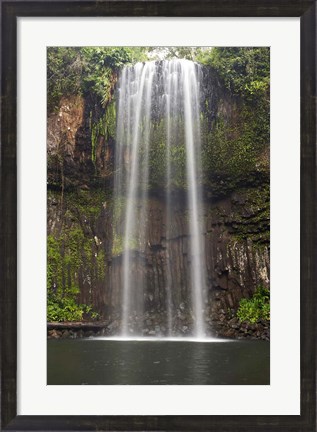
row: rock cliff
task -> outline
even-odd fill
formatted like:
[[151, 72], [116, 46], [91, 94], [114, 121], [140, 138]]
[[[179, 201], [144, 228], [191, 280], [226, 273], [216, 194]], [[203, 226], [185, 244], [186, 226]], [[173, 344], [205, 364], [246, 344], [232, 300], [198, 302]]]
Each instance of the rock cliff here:
[[[225, 90], [219, 77], [211, 68], [205, 67], [202, 71], [202, 124], [204, 179], [204, 233], [208, 292], [206, 306], [210, 331], [214, 334], [233, 337], [253, 337], [268, 338], [268, 323], [263, 323], [258, 326], [241, 326], [234, 316], [241, 298], [252, 296], [258, 286], [269, 286], [269, 137], [259, 130], [257, 106], [252, 110], [242, 101]], [[107, 323], [110, 334], [118, 327], [121, 296], [119, 282], [122, 275], [122, 240], [114, 230], [114, 220], [120, 219], [112, 196], [116, 114], [115, 113], [115, 90], [104, 108], [89, 95], [64, 96], [60, 101], [59, 109], [48, 116], [48, 257], [50, 269], [49, 283], [52, 290], [61, 285], [66, 289], [79, 288], [78, 302], [92, 306]], [[166, 207], [157, 181], [150, 193], [149, 206], [149, 239], [146, 247], [140, 250], [136, 247], [134, 253], [134, 273], [138, 274], [146, 269], [147, 289], [144, 294], [146, 307], [144, 316], [134, 318], [142, 321], [146, 334], [164, 334], [166, 267], [165, 249], [169, 242], [173, 263], [173, 302], [177, 316], [176, 325], [181, 332], [188, 333], [192, 317], [187, 307], [188, 291], [188, 272], [191, 262], [188, 246], [188, 222], [184, 194], [178, 193], [175, 199], [172, 231], [168, 239], [165, 233]]]

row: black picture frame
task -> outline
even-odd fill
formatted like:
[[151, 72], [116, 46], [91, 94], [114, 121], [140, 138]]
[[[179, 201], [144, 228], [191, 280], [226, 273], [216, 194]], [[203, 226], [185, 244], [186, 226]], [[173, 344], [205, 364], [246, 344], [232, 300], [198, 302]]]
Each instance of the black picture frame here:
[[[0, 226], [0, 294], [1, 402], [0, 429], [6, 431], [88, 431], [92, 430], [117, 431], [215, 431], [219, 432], [258, 431], [268, 432], [281, 431], [311, 432], [316, 430], [316, 289], [317, 285], [316, 236], [316, 57], [316, 2], [312, 0], [152, 0], [62, 1], [33, 1], [1, 0], [1, 105]], [[16, 57], [17, 41], [17, 17], [54, 17], [136, 16], [204, 17], [301, 17], [301, 167], [301, 224], [300, 228], [301, 244], [300, 264], [301, 272], [301, 414], [297, 416], [286, 415], [236, 416], [107, 416], [19, 416], [16, 411], [17, 401], [17, 246], [17, 154], [16, 150], [17, 132], [16, 120], [17, 116], [17, 61]]]

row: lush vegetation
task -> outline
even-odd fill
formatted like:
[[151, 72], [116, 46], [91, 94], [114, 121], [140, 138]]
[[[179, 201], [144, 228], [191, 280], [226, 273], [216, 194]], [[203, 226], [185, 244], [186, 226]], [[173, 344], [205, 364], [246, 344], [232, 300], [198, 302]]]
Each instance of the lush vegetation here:
[[201, 63], [217, 71], [219, 77], [231, 98], [230, 108], [226, 107], [221, 107], [213, 123], [209, 123], [212, 116], [211, 107], [207, 106], [202, 128], [203, 138], [203, 158], [204, 170], [206, 174], [205, 181], [213, 190], [216, 195], [227, 195], [234, 190], [242, 186], [248, 185], [259, 186], [269, 181], [269, 157], [270, 123], [269, 95], [270, 85], [270, 55], [269, 48], [203, 48], [197, 50], [195, 59]]
[[239, 308], [237, 312], [237, 316], [241, 322], [246, 322], [254, 324], [262, 320], [270, 321], [270, 295], [269, 290], [264, 287], [259, 286], [251, 299], [244, 298], [240, 300]]
[[266, 97], [268, 100], [268, 93], [270, 85], [270, 52], [269, 48], [237, 47], [229, 48], [222, 48], [217, 47], [210, 49], [200, 49], [196, 56], [196, 60], [203, 64], [211, 66], [216, 70], [222, 78], [227, 88], [235, 95], [239, 95], [254, 101], [259, 98]]
[[80, 229], [76, 228], [68, 230], [65, 228], [58, 239], [49, 234], [47, 244], [47, 285], [48, 289], [47, 314], [48, 321], [79, 321], [84, 318], [91, 319], [96, 319], [100, 315], [94, 311], [91, 304], [82, 304], [78, 302], [78, 297], [80, 293], [78, 279], [78, 275], [81, 266], [87, 264], [87, 259], [91, 261], [92, 255], [91, 241], [85, 238], [83, 233]]
[[115, 75], [124, 65], [133, 64], [139, 61], [178, 58], [186, 58], [214, 68], [220, 75], [228, 89], [233, 93], [254, 101], [262, 96], [268, 99], [270, 79], [270, 59], [269, 48], [237, 48], [221, 48], [217, 47], [211, 48], [177, 47], [162, 48], [154, 47], [48, 47], [47, 54], [48, 106], [49, 110], [55, 109], [61, 96], [81, 93], [94, 92], [104, 102], [108, 99], [115, 80]]
[[[94, 299], [94, 289], [97, 282], [104, 283], [105, 261], [104, 249], [93, 232], [96, 219], [101, 211], [105, 195], [96, 191], [79, 191], [65, 194], [63, 198], [63, 218], [69, 222], [63, 224], [58, 234], [48, 236], [47, 241], [47, 293], [48, 299], [47, 316], [49, 321], [78, 321], [84, 319], [97, 319], [100, 315], [93, 309]], [[87, 287], [86, 292], [81, 293], [80, 288], [84, 283]], [[55, 199], [56, 194], [49, 192], [49, 200]], [[84, 294], [85, 302], [80, 302], [80, 293]]]
[[47, 305], [47, 320], [50, 322], [60, 322], [77, 321], [81, 321], [85, 318], [89, 320], [99, 319], [99, 314], [93, 311], [93, 307], [83, 304], [78, 304], [77, 300], [77, 296], [79, 293], [79, 288], [74, 288], [63, 293], [63, 297], [59, 294], [52, 294], [48, 296]]
[[148, 49], [139, 47], [51, 47], [47, 49], [47, 71], [48, 93], [48, 110], [50, 112], [57, 108], [61, 97], [64, 96], [78, 94], [86, 94], [90, 91], [97, 96], [101, 103], [105, 105], [110, 98], [113, 87], [116, 81], [118, 70], [124, 65], [147, 60], [146, 53]]

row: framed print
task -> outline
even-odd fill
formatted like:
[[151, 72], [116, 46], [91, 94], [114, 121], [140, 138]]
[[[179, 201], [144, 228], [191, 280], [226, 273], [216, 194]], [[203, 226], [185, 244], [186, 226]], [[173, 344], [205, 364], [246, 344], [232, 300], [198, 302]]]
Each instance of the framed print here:
[[315, 365], [316, 153], [316, 6], [314, 1], [295, 3], [290, 1], [226, 2], [210, 1], [184, 1], [27, 2], [2, 1], [1, 210], [1, 421], [2, 430], [283, 430], [314, 431], [316, 426]]

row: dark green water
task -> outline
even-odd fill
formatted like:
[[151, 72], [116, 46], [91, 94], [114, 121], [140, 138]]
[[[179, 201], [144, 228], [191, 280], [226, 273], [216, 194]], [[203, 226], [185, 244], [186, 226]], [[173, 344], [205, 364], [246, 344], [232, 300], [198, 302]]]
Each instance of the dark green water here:
[[78, 339], [48, 340], [47, 360], [48, 370], [47, 384], [62, 384], [66, 385], [79, 384], [103, 385], [120, 384], [149, 384], [153, 385], [162, 384], [203, 384], [210, 385], [233, 384], [238, 385], [249, 384], [268, 385], [270, 381], [270, 347], [269, 342], [259, 341], [233, 341], [204, 343], [183, 341], [179, 342], [171, 341], [125, 341], [101, 340], [95, 339]]

